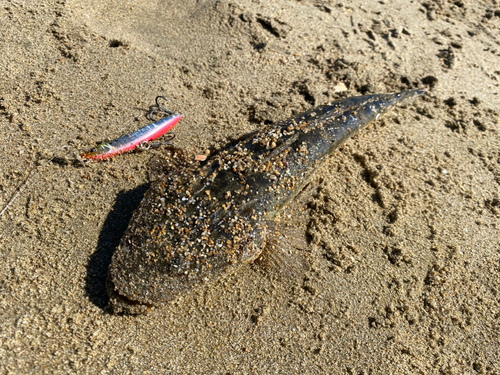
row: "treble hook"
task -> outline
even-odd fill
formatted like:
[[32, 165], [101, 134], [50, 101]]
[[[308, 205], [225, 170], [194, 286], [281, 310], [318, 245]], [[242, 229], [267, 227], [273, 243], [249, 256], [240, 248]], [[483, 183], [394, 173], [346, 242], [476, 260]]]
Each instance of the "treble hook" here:
[[168, 110], [159, 104], [159, 99], [164, 99], [162, 100], [168, 101], [168, 99], [162, 96], [157, 96], [155, 100], [156, 104], [149, 107], [149, 111], [146, 116], [148, 119], [154, 122], [155, 121], [152, 116], [154, 113], [158, 112], [162, 112], [169, 116], [173, 114], [173, 112]]
[[156, 104], [156, 106], [164, 112], [169, 114], [170, 115], [174, 113], [170, 111], [163, 107], [159, 104], [159, 99], [162, 99], [166, 101], [170, 101], [168, 99], [162, 96], [157, 96], [155, 100]]
[[169, 132], [167, 136], [169, 138], [165, 140], [165, 144], [169, 145], [173, 145], [174, 144], [170, 142], [175, 138], [175, 135], [176, 137], [175, 133], [171, 132]]
[[150, 148], [156, 148], [162, 145], [162, 144], [165, 145], [174, 146], [174, 143], [170, 142], [175, 138], [175, 134], [173, 132], [169, 132], [166, 137], [167, 139], [162, 142], [151, 143], [145, 142], [141, 142], [138, 146], [142, 149], [147, 150]]

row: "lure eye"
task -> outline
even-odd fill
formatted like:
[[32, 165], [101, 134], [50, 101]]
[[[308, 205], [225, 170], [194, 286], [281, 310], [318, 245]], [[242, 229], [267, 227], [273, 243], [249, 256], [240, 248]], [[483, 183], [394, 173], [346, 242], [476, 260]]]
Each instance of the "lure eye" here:
[[97, 152], [97, 148], [92, 148], [90, 151], [90, 153], [94, 153]]

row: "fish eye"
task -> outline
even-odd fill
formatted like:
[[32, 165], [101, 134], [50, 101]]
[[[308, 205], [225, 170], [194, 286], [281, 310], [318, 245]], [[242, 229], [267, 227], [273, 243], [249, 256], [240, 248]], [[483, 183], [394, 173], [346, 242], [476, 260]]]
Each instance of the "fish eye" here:
[[92, 153], [97, 152], [97, 148], [93, 148], [89, 151]]

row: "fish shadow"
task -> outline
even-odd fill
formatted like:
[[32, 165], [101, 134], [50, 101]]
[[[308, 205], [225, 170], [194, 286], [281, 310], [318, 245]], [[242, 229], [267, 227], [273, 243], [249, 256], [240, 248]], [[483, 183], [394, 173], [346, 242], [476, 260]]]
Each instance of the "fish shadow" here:
[[108, 305], [109, 299], [106, 288], [106, 282], [108, 270], [114, 253], [120, 242], [128, 225], [133, 213], [138, 207], [150, 185], [148, 183], [139, 186], [133, 190], [120, 192], [112, 209], [109, 213], [104, 223], [101, 233], [100, 233], [96, 250], [91, 256], [87, 267], [86, 286], [85, 285], [86, 294], [90, 301], [98, 307], [103, 309]]

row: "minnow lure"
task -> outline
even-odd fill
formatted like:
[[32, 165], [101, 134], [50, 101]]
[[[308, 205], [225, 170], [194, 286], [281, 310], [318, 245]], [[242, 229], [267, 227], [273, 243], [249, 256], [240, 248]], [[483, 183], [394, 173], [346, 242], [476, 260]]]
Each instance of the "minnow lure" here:
[[270, 126], [248, 136], [233, 147], [223, 149], [201, 162], [192, 161], [179, 170], [164, 176], [152, 184], [135, 213], [114, 255], [109, 269], [107, 286], [113, 311], [135, 314], [147, 311], [147, 307], [165, 303], [201, 285], [233, 272], [243, 264], [255, 260], [266, 246], [272, 245], [279, 234], [273, 221], [289, 200], [299, 192], [324, 159], [360, 129], [376, 119], [395, 104], [407, 101], [423, 94], [425, 90], [410, 90], [397, 93], [364, 96], [340, 100]]
[[92, 149], [87, 153], [82, 154], [82, 158], [93, 160], [101, 160], [133, 149], [137, 146], [156, 139], [172, 129], [182, 117], [180, 114], [174, 114], [160, 106], [157, 99], [164, 97], [160, 96], [156, 98], [156, 107], [159, 109], [151, 109], [147, 117], [153, 121], [152, 114], [158, 111], [168, 114], [168, 116], [150, 124], [131, 133], [118, 138], [108, 143], [103, 143]]

